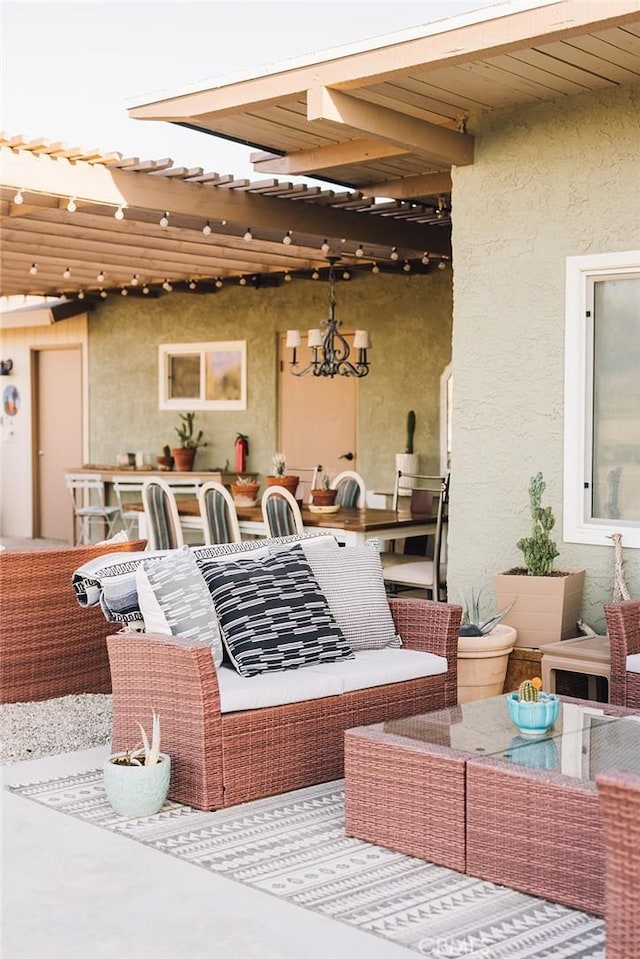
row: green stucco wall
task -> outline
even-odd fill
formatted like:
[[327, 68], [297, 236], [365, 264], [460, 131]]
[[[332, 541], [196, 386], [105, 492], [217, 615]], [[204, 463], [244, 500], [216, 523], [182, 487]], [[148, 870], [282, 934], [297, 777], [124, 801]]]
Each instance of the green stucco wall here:
[[[566, 256], [636, 249], [640, 243], [640, 89], [639, 85], [518, 108], [486, 117], [477, 132], [475, 164], [453, 171], [454, 326], [453, 347], [454, 394], [453, 447], [449, 568], [450, 599], [473, 586], [492, 585], [493, 575], [523, 561], [515, 542], [531, 530], [527, 492], [529, 477], [541, 469], [547, 483], [545, 503], [554, 509], [559, 556], [557, 568], [586, 568], [584, 619], [599, 628], [603, 622], [602, 603], [611, 599], [613, 572], [612, 549], [562, 542], [565, 265]], [[627, 578], [632, 595], [640, 595], [640, 560], [637, 549], [624, 552]]]
[[[234, 440], [238, 432], [250, 435], [250, 470], [269, 473], [272, 453], [278, 448], [276, 382], [277, 332], [292, 328], [305, 329], [319, 325], [329, 309], [327, 283], [295, 280], [278, 288], [255, 289], [228, 284], [217, 295], [172, 294], [154, 300], [114, 296], [98, 306], [89, 320], [90, 458], [95, 463], [114, 463], [117, 452], [142, 450], [157, 455], [164, 444], [174, 445], [178, 413], [158, 410], [158, 348], [159, 344], [246, 339], [248, 364], [248, 409], [243, 412], [197, 412], [196, 424], [203, 429], [209, 445], [199, 451], [196, 469], [214, 468], [234, 461]], [[417, 412], [416, 446], [422, 470], [439, 472], [439, 379], [450, 359], [452, 311], [451, 270], [433, 272], [419, 276], [362, 274], [336, 287], [337, 313], [347, 329], [368, 328], [373, 342], [370, 376], [358, 383], [358, 467], [370, 489], [392, 489], [394, 477], [394, 454], [404, 450], [406, 413], [412, 408]]]

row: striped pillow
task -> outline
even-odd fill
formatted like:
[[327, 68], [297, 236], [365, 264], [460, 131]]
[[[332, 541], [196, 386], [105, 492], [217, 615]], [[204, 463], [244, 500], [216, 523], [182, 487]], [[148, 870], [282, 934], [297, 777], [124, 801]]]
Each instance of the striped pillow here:
[[200, 566], [211, 593], [222, 632], [223, 642], [233, 664], [240, 675], [247, 677], [270, 671], [279, 671], [314, 664], [353, 658], [353, 654], [336, 623], [301, 548], [297, 546], [286, 552], [268, 556], [261, 561], [246, 560], [224, 564], [201, 562]]
[[379, 551], [366, 546], [356, 547], [344, 547], [335, 551], [316, 550], [307, 554], [311, 569], [327, 599], [329, 607], [346, 640], [353, 650], [376, 649], [402, 646], [402, 640], [397, 634], [386, 594]]

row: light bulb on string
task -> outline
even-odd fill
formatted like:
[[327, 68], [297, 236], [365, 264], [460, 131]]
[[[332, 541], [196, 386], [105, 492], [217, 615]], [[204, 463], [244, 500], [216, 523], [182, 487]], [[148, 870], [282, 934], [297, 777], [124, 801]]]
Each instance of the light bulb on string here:
[[148, 295], [150, 291], [148, 286], [145, 283], [144, 286], [142, 288], [142, 294], [144, 295]]
[[318, 280], [320, 275], [318, 271], [316, 270], [314, 270], [311, 275], [312, 280]]
[[350, 280], [351, 278], [351, 274], [348, 270], [344, 270], [342, 274], [342, 279], [346, 281]]
[[124, 208], [120, 205], [116, 210], [114, 214], [114, 218], [119, 221], [123, 220], [125, 217]]
[[246, 286], [247, 282], [247, 281], [246, 277], [242, 276], [241, 276], [239, 280], [239, 285], [242, 286]]
[[222, 278], [218, 277], [215, 282], [215, 286], [218, 290], [219, 289], [223, 287], [223, 283]]
[[159, 221], [159, 225], [164, 228], [168, 227], [169, 223], [169, 212], [165, 211]]
[[69, 279], [71, 276], [71, 271], [69, 267], [67, 266], [63, 272], [63, 275], [62, 273], [64, 279]]
[[357, 257], [361, 257], [364, 255], [364, 251], [362, 245], [359, 245], [355, 252], [355, 256]]
[[288, 272], [290, 271], [285, 271], [284, 277], [284, 281], [287, 282], [291, 282], [292, 278], [290, 273]]
[[211, 235], [212, 231], [210, 221], [207, 220], [205, 224], [202, 229], [203, 236], [207, 236]]
[[445, 260], [441, 260], [438, 264], [438, 269], [441, 270], [445, 270], [447, 266]]
[[252, 240], [253, 238], [252, 232], [250, 227], [249, 226], [244, 234], [244, 240], [248, 242]]
[[167, 277], [162, 284], [162, 289], [163, 289], [167, 292], [172, 292], [173, 288], [171, 284], [168, 279]]
[[105, 274], [103, 270], [102, 270], [97, 274], [96, 280], [100, 283], [104, 282], [105, 278]]
[[16, 193], [13, 198], [13, 204], [20, 205], [24, 203], [23, 191], [21, 187]]
[[122, 287], [120, 293], [121, 291], [121, 296], [125, 297], [128, 296], [128, 290], [126, 287]]
[[197, 287], [197, 285], [195, 281], [194, 280], [190, 280], [188, 286], [190, 290], [195, 290]]
[[71, 197], [67, 203], [66, 208], [68, 212], [72, 213], [76, 212], [77, 208], [76, 202], [74, 197]]
[[372, 273], [375, 274], [379, 274], [380, 272], [380, 268], [377, 263], [378, 262], [374, 262], [372, 268]]
[[132, 276], [131, 281], [131, 286], [135, 286], [134, 287], [138, 286], [139, 280], [139, 278], [137, 274], [136, 274]]
[[321, 245], [321, 252], [325, 254], [329, 253], [330, 250], [330, 246], [326, 237]]
[[286, 234], [284, 236], [282, 240], [283, 244], [288, 245], [292, 244], [292, 231], [288, 230]]
[[102, 289], [100, 291], [100, 296], [102, 299], [106, 299], [108, 294], [106, 290]]
[[403, 271], [408, 273], [409, 271], [410, 273], [412, 268], [410, 262], [406, 259], [403, 265]]
[[32, 275], [36, 275], [38, 271], [37, 263], [33, 262], [28, 272]]
[[430, 260], [429, 256], [427, 252], [425, 252], [422, 257], [421, 259], [421, 263], [425, 266], [429, 264]]
[[396, 262], [399, 258], [399, 254], [397, 248], [398, 247], [393, 247], [390, 254], [390, 259]]
[[85, 293], [83, 289], [79, 290], [77, 295], [77, 299], [82, 300], [86, 299], [85, 298]]

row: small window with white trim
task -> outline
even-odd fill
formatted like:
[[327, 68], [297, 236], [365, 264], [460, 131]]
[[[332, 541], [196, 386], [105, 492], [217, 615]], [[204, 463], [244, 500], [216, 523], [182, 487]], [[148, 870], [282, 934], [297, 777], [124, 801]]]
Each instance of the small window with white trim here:
[[623, 546], [640, 548], [640, 251], [567, 258], [566, 277], [564, 538], [566, 542], [612, 545], [608, 537], [614, 532], [622, 533]]

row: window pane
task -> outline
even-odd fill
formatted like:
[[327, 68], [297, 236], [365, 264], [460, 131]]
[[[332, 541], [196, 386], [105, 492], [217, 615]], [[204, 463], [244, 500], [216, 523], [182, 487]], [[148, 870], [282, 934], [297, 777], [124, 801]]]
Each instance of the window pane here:
[[594, 285], [593, 308], [594, 331], [593, 352], [593, 435], [592, 518], [597, 519], [640, 521], [640, 278], [629, 277], [596, 281]]
[[169, 356], [169, 382], [168, 399], [198, 399], [200, 395], [200, 354], [177, 354]]

